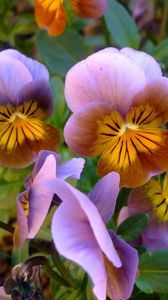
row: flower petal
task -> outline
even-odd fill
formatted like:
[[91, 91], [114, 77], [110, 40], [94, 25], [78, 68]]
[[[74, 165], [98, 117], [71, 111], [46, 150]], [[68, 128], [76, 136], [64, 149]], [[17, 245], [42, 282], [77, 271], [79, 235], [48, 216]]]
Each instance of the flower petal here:
[[[154, 175], [160, 174], [168, 169], [168, 158], [167, 154], [168, 142], [168, 132], [165, 130], [156, 129], [150, 130], [143, 130], [136, 132], [135, 136], [135, 140], [132, 136], [130, 140], [127, 140], [127, 147], [121, 142], [117, 144], [119, 148], [115, 147], [115, 151], [112, 152], [110, 149], [103, 153], [98, 163], [97, 169], [100, 176], [103, 176], [108, 173], [112, 171], [116, 171], [120, 174], [121, 182], [121, 186], [130, 187], [135, 187], [143, 184], [146, 182]], [[120, 157], [121, 155], [122, 153], [123, 165], [119, 166], [116, 162], [116, 157]], [[129, 154], [130, 160], [126, 162], [126, 153]], [[119, 152], [120, 156], [116, 156]], [[137, 134], [138, 139], [136, 139]]]
[[47, 186], [47, 182], [49, 182], [55, 178], [56, 174], [56, 160], [53, 154], [47, 156], [43, 165], [38, 173], [34, 179], [34, 180], [31, 186], [31, 190], [29, 196], [29, 205], [28, 226], [28, 238], [33, 238], [36, 234], [40, 228], [48, 212], [53, 196], [53, 191], [49, 190]]
[[[150, 217], [150, 221], [148, 226], [142, 234], [142, 241], [143, 245], [147, 247], [149, 251], [153, 251], [159, 249], [168, 247], [168, 238], [167, 234], [168, 226], [167, 222], [164, 222], [158, 218], [156, 212], [155, 214], [155, 209], [160, 209], [160, 206], [154, 207], [153, 207], [152, 203], [155, 199], [155, 197], [157, 197], [156, 202], [160, 197], [162, 200], [162, 190], [160, 185], [159, 182], [154, 179], [151, 179], [147, 184], [132, 191], [129, 197], [128, 202], [128, 210], [130, 215], [137, 214], [135, 213], [142, 212], [146, 212], [148, 213]], [[164, 218], [166, 216], [163, 216], [163, 220]]]
[[[142, 212], [147, 212], [149, 215], [151, 212], [151, 203], [152, 202], [148, 201], [146, 191], [147, 191], [146, 187], [147, 185], [141, 187], [139, 187], [131, 191], [131, 192], [128, 199], [128, 211], [130, 215], [137, 214], [135, 213]], [[156, 180], [151, 179], [150, 182], [151, 180], [155, 181]]]
[[0, 92], [3, 96], [4, 94], [4, 99], [0, 104], [4, 104], [6, 97], [6, 100], [10, 100], [10, 102], [16, 104], [16, 99], [19, 92], [24, 86], [26, 84], [32, 81], [32, 77], [30, 73], [26, 67], [25, 68], [24, 64], [17, 60], [10, 57], [5, 56], [1, 55], [3, 56], [0, 56]]
[[42, 80], [36, 81], [38, 80], [33, 80], [35, 81], [30, 82], [24, 86], [17, 96], [17, 105], [19, 105], [27, 101], [32, 100], [38, 103], [38, 107], [42, 109], [44, 113], [43, 114], [43, 120], [49, 117], [51, 114], [53, 110], [54, 102], [53, 104], [53, 99], [49, 85], [47, 81]]
[[[59, 132], [55, 127], [49, 125], [45, 125], [45, 124], [39, 121], [33, 120], [35, 121], [27, 122], [21, 125], [21, 123], [17, 128], [17, 125], [12, 125], [7, 127], [7, 125], [1, 126], [1, 131], [0, 154], [0, 163], [4, 166], [15, 168], [19, 168], [24, 167], [32, 163], [36, 158], [40, 150], [45, 149], [54, 150], [58, 146], [60, 137]], [[3, 134], [3, 139], [1, 138]]]
[[56, 162], [56, 166], [58, 165], [61, 159], [61, 157], [56, 153], [52, 151], [42, 150], [41, 150], [38, 155], [37, 159], [32, 172], [26, 179], [24, 182], [25, 187], [28, 188], [30, 187], [34, 179], [34, 178], [38, 172], [39, 172], [43, 165], [47, 157], [50, 155], [54, 156]]
[[127, 219], [130, 215], [129, 214], [128, 208], [129, 207], [125, 206], [123, 207], [122, 207], [119, 213], [117, 221], [117, 226], [118, 226]]
[[79, 17], [86, 18], [99, 18], [104, 13], [107, 8], [108, 5], [107, 0], [77, 0], [79, 1], [74, 0], [70, 0], [70, 4], [72, 8]]
[[65, 95], [68, 105], [73, 112], [81, 108], [88, 103], [98, 101], [102, 103], [107, 103], [122, 114], [126, 114], [132, 104], [132, 98], [146, 85], [146, 80], [144, 72], [132, 61], [124, 55], [111, 51], [105, 52], [101, 51], [88, 57], [87, 59], [80, 62], [73, 66], [67, 74], [65, 84]]
[[28, 230], [27, 217], [24, 210], [22, 204], [23, 206], [22, 202], [24, 202], [24, 205], [28, 203], [25, 202], [25, 196], [28, 195], [28, 191], [27, 191], [20, 193], [17, 197], [16, 201], [17, 207], [17, 223], [14, 234], [13, 239], [13, 240], [15, 247], [18, 247], [22, 245], [26, 241], [28, 234]]
[[158, 79], [154, 80], [146, 85], [144, 89], [137, 94], [133, 100], [133, 106], [137, 106], [146, 104], [151, 105], [157, 114], [160, 119], [161, 117], [162, 124], [168, 121], [168, 78], [163, 77]]
[[57, 170], [57, 177], [63, 179], [65, 179], [69, 177], [76, 179], [79, 179], [82, 171], [84, 167], [85, 160], [81, 158], [74, 158], [70, 160], [61, 165], [58, 165]]
[[66, 18], [67, 18], [65, 10], [63, 6], [63, 1], [61, 0], [56, 1], [46, 0], [42, 2], [41, 0], [35, 0], [35, 14], [37, 23], [40, 28], [46, 28], [48, 31], [49, 35], [54, 36], [56, 36], [60, 34], [64, 31], [66, 23]]
[[157, 221], [156, 218], [151, 218], [150, 221], [150, 223], [148, 227], [142, 234], [142, 241], [144, 246], [146, 246], [149, 251], [153, 251], [165, 248], [168, 248], [168, 233], [167, 235], [168, 229], [168, 223], [165, 222], [165, 223]]
[[95, 133], [97, 132], [98, 123], [97, 121], [101, 119], [105, 115], [110, 113], [111, 109], [108, 104], [98, 103], [100, 102], [96, 102], [86, 105], [83, 109], [83, 110], [77, 112], [70, 117], [66, 124], [64, 128], [64, 134], [65, 140], [66, 142], [73, 151], [78, 153], [81, 155], [85, 155], [92, 156], [96, 154], [96, 155], [101, 153], [97, 153], [97, 149], [95, 150], [93, 149], [94, 141], [96, 141], [97, 137]]
[[63, 33], [65, 29], [66, 25], [66, 21], [67, 17], [65, 10], [63, 6], [60, 6], [57, 10], [53, 19], [48, 28], [48, 31], [49, 35], [53, 36], [57, 36]]
[[122, 267], [118, 269], [119, 268], [116, 269], [113, 265], [108, 262], [110, 261], [105, 261], [108, 275], [107, 283], [108, 287], [108, 294], [113, 300], [128, 299], [131, 295], [136, 277], [138, 265], [138, 255], [136, 250], [125, 242], [125, 241], [118, 237], [114, 232], [110, 231], [110, 235], [120, 256], [122, 263]]
[[106, 276], [107, 276], [102, 253], [92, 231], [85, 214], [80, 207], [75, 201], [70, 201], [69, 205], [65, 202], [60, 205], [53, 217], [51, 230], [54, 242], [60, 254], [76, 263], [82, 267], [90, 276], [93, 282], [94, 286], [94, 292], [98, 300], [106, 300]]
[[135, 50], [130, 48], [122, 48], [124, 49], [120, 50], [120, 53], [127, 57], [137, 64], [144, 72], [148, 81], [150, 81], [162, 76], [162, 73], [161, 68], [159, 64], [153, 57], [148, 54], [144, 52]]
[[[54, 194], [46, 186], [47, 182], [53, 180], [56, 175], [56, 160], [54, 154], [49, 154], [45, 159], [40, 169], [32, 182], [31, 187], [27, 182], [28, 189], [24, 192], [19, 194], [17, 198], [17, 225], [14, 236], [14, 242], [15, 246], [19, 247], [24, 243], [27, 238], [33, 238], [36, 234], [40, 228], [47, 214]], [[45, 153], [41, 153], [41, 157]]]
[[98, 181], [98, 182], [88, 195], [88, 196], [96, 206], [105, 224], [106, 223], [107, 223], [112, 216], [114, 212], [116, 203], [116, 201], [119, 191], [119, 187], [120, 177], [118, 173], [112, 172], [111, 172]]
[[0, 55], [10, 57], [19, 61], [24, 64], [25, 67], [27, 68], [31, 75], [34, 80], [44, 80], [49, 81], [49, 74], [47, 68], [42, 64], [37, 61], [22, 54], [16, 50], [12, 49], [8, 49], [8, 50], [1, 51]]
[[54, 190], [53, 191], [54, 193], [59, 196], [62, 201], [65, 202], [68, 208], [77, 206], [75, 210], [77, 214], [81, 211], [82, 215], [84, 215], [90, 228], [92, 229], [93, 233], [93, 235], [98, 244], [100, 248], [105, 254], [108, 258], [116, 267], [120, 267], [121, 266], [121, 262], [115, 248], [114, 248], [108, 233], [99, 213], [96, 207], [90, 200], [90, 199], [81, 192], [76, 189], [69, 184], [57, 178], [57, 179], [47, 186]]

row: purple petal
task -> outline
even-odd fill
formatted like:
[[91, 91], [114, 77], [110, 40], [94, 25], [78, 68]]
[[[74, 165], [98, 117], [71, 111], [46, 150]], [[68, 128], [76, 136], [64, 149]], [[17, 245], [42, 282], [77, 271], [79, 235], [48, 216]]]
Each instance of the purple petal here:
[[125, 206], [123, 207], [122, 207], [120, 211], [118, 216], [117, 223], [118, 226], [127, 219], [130, 215], [129, 214], [128, 208], [129, 207]]
[[[2, 56], [4, 55], [0, 56], [0, 93], [4, 95], [6, 99], [10, 99], [11, 102], [15, 104], [16, 102], [16, 98], [20, 90], [28, 83], [32, 81], [32, 77], [30, 73], [26, 67], [19, 61], [10, 57], [4, 56]], [[5, 98], [2, 102], [3, 105], [5, 100]]]
[[69, 198], [70, 202], [70, 206], [67, 202], [62, 203], [55, 213], [52, 221], [52, 225], [51, 229], [54, 242], [60, 254], [76, 263], [82, 267], [90, 276], [93, 282], [94, 286], [94, 292], [98, 300], [106, 300], [106, 268], [105, 270], [103, 255], [95, 238], [89, 223], [85, 214], [80, 207], [78, 203]]
[[131, 106], [133, 97], [145, 86], [146, 82], [145, 74], [140, 68], [140, 67], [125, 56], [119, 53], [109, 52], [111, 51], [105, 52], [101, 51], [90, 56], [85, 60], [81, 61], [71, 68], [71, 70], [67, 73], [65, 85], [65, 95], [68, 105], [73, 112], [79, 109], [88, 103], [98, 101], [112, 105], [114, 109], [116, 109], [122, 114], [126, 114]]
[[158, 222], [154, 216], [151, 216], [150, 221], [150, 223], [147, 229], [143, 232], [142, 237], [143, 245], [146, 246], [149, 251], [153, 251], [158, 250], [164, 248], [168, 248], [168, 223], [166, 222]]
[[129, 58], [139, 66], [144, 72], [148, 81], [150, 81], [158, 78], [162, 76], [162, 73], [160, 65], [157, 62], [153, 57], [148, 54], [144, 52], [135, 50], [130, 48], [123, 48], [120, 52], [120, 53]]
[[70, 160], [61, 165], [58, 165], [57, 170], [57, 177], [62, 178], [60, 179], [65, 179], [69, 177], [77, 179], [79, 179], [82, 171], [84, 167], [85, 160], [81, 158], [74, 158]]
[[25, 65], [25, 66], [29, 71], [32, 76], [33, 79], [36, 80], [44, 80], [48, 81], [49, 79], [49, 74], [46, 67], [42, 64], [37, 61], [30, 58], [22, 54], [16, 50], [10, 49], [8, 50], [6, 50], [2, 51], [0, 55], [1, 55], [13, 58], [14, 59], [21, 62], [21, 63]]
[[114, 266], [111, 266], [109, 262], [106, 266], [108, 274], [108, 282], [107, 280], [108, 288], [108, 293], [109, 295], [113, 300], [128, 299], [131, 295], [136, 277], [138, 268], [138, 255], [136, 250], [125, 242], [125, 241], [118, 237], [114, 232], [110, 231], [110, 235], [115, 246], [118, 252], [122, 262], [122, 267], [118, 269], [114, 268]]
[[17, 226], [15, 230], [14, 237], [13, 236], [14, 244], [17, 248], [18, 247], [24, 243], [27, 238], [28, 234], [28, 229], [27, 218], [21, 204], [22, 199], [24, 198], [21, 198], [29, 192], [27, 191], [20, 193], [17, 197], [16, 201], [17, 207]]
[[36, 80], [31, 82], [30, 82], [24, 86], [22, 90], [19, 93], [17, 99], [17, 104], [19, 104], [23, 103], [28, 100], [32, 99], [34, 101], [38, 102], [39, 106], [40, 107], [44, 110], [45, 114], [45, 118], [49, 117], [51, 114], [53, 110], [53, 99], [49, 85], [47, 81], [41, 80], [41, 81]]
[[[31, 184], [34, 178], [38, 172], [39, 172], [43, 165], [46, 159], [49, 155], [51, 155], [55, 157], [56, 165], [60, 162], [61, 158], [58, 154], [52, 151], [42, 150], [41, 150], [38, 155], [38, 157], [34, 167], [31, 175], [27, 177], [25, 181], [24, 180], [24, 184], [26, 188], [30, 187]], [[56, 177], [56, 174], [55, 175]]]
[[105, 224], [106, 223], [107, 223], [112, 216], [114, 212], [116, 203], [116, 200], [119, 192], [119, 188], [120, 178], [119, 174], [115, 172], [111, 172], [98, 181], [98, 182], [88, 195], [88, 196], [96, 206]]
[[97, 139], [97, 134], [96, 134], [98, 127], [98, 120], [100, 120], [113, 111], [111, 107], [107, 104], [99, 102], [93, 102], [86, 105], [80, 110], [71, 115], [66, 124], [64, 128], [64, 134], [65, 140], [69, 147], [75, 152], [79, 153], [80, 155], [93, 156], [93, 153], [96, 154], [100, 155], [101, 153], [102, 152], [98, 153], [100, 150], [93, 151], [93, 146]]
[[55, 178], [56, 174], [56, 161], [55, 156], [51, 154], [47, 156], [43, 165], [32, 183], [29, 198], [30, 196], [29, 201], [30, 209], [28, 217], [28, 228], [29, 232], [28, 234], [28, 238], [33, 238], [36, 234], [40, 228], [48, 212], [53, 196], [54, 195], [52, 190], [48, 189], [47, 185], [47, 181], [48, 182], [52, 181]]
[[151, 204], [149, 200], [148, 202], [146, 195], [145, 189], [142, 185], [142, 187], [134, 188], [136, 189], [132, 190], [129, 196], [128, 203], [128, 211], [131, 215], [135, 214], [139, 212], [146, 212], [150, 214], [151, 212]]
[[93, 231], [93, 235], [98, 244], [100, 248], [108, 258], [116, 267], [120, 267], [121, 266], [121, 262], [117, 252], [112, 242], [107, 230], [95, 205], [91, 202], [89, 198], [81, 192], [76, 189], [69, 184], [57, 178], [57, 179], [50, 183], [48, 183], [48, 188], [54, 192], [55, 194], [59, 196], [61, 200], [65, 202], [68, 207], [75, 207], [76, 205], [76, 211], [78, 214], [80, 210], [85, 216], [85, 220]]

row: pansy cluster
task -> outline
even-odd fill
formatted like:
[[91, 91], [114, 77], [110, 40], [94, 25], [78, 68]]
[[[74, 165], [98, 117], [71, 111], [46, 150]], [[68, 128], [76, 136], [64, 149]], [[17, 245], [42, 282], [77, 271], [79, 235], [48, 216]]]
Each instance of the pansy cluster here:
[[[67, 104], [72, 112], [64, 128], [65, 141], [71, 150], [82, 156], [98, 157], [97, 172], [101, 177], [89, 193], [85, 194], [77, 188], [72, 179], [76, 182], [80, 177], [86, 161], [82, 158], [73, 158], [65, 162], [61, 162], [61, 157], [54, 151], [59, 144], [60, 137], [58, 129], [43, 122], [51, 115], [53, 108], [53, 100], [49, 85], [49, 75], [47, 69], [42, 64], [23, 55], [15, 50], [5, 50], [0, 53], [0, 161], [3, 166], [19, 168], [35, 163], [34, 169], [24, 182], [25, 190], [18, 195], [16, 200], [17, 214], [17, 224], [14, 231], [13, 240], [15, 247], [20, 247], [29, 239], [33, 239], [39, 231], [50, 209], [54, 204], [56, 208], [52, 217], [51, 228], [51, 237], [57, 251], [65, 258], [75, 263], [83, 269], [89, 276], [93, 285], [93, 291], [97, 300], [105, 300], [107, 295], [112, 300], [128, 299], [131, 295], [135, 281], [138, 275], [138, 253], [136, 249], [139, 245], [146, 247], [150, 251], [168, 247], [168, 177], [167, 172], [162, 182], [158, 175], [168, 170], [168, 132], [165, 125], [168, 120], [168, 79], [162, 75], [160, 65], [148, 54], [128, 48], [120, 50], [110, 47], [91, 55], [71, 68], [66, 76], [65, 85], [65, 96]], [[121, 209], [118, 218], [118, 225], [134, 214], [141, 212], [149, 213], [149, 225], [139, 237], [130, 245], [120, 236], [116, 232], [116, 226], [109, 226], [115, 211], [116, 203], [119, 192], [122, 187], [133, 188], [129, 196], [127, 205]], [[48, 26], [50, 34], [55, 34], [53, 28], [57, 19], [61, 17], [65, 22], [65, 12], [63, 6], [63, 1], [36, 1], [37, 18], [40, 24], [41, 15], [46, 22], [40, 26]], [[98, 5], [97, 15], [101, 14], [106, 5], [106, 1], [70, 1], [71, 6], [79, 15], [92, 17], [96, 17], [94, 9]], [[10, 299], [1, 287], [1, 299]], [[48, 19], [44, 18], [45, 8], [49, 12]], [[20, 280], [24, 282], [30, 276], [26, 276]], [[42, 14], [38, 15], [39, 9]]]

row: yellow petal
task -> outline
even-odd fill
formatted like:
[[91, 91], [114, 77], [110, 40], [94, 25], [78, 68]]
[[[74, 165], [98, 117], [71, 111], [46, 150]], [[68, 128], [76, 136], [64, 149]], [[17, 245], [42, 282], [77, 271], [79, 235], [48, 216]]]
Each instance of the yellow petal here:
[[162, 188], [158, 181], [154, 179], [151, 179], [150, 181], [141, 188], [144, 192], [144, 196], [146, 199], [146, 201], [150, 202], [151, 207], [155, 215], [159, 222], [167, 222], [168, 220], [168, 191], [164, 186], [162, 190]]
[[28, 101], [16, 107], [12, 105], [0, 106], [0, 162], [4, 165], [10, 167], [23, 167], [29, 164], [34, 161], [39, 151], [43, 149], [50, 150], [55, 150], [55, 149], [59, 142], [59, 133], [57, 129], [51, 126], [45, 124], [42, 120], [44, 119], [45, 113], [37, 104], [36, 102]]
[[139, 185], [144, 184], [152, 173], [156, 174], [165, 171], [168, 167], [168, 157], [167, 153], [168, 143], [168, 132], [164, 130], [159, 129], [147, 130], [148, 131], [142, 130], [140, 131], [127, 129], [123, 136], [118, 138], [118, 141], [114, 143], [113, 147], [109, 148], [103, 152], [103, 153], [98, 164], [98, 171], [99, 175], [103, 176], [111, 171], [115, 171], [120, 173], [121, 179], [121, 185], [129, 187], [135, 187]]

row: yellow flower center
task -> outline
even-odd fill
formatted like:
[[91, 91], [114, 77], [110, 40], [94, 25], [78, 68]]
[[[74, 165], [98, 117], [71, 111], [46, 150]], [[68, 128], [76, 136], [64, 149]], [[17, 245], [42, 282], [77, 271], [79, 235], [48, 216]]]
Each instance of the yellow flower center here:
[[124, 119], [117, 111], [113, 111], [111, 114], [106, 116], [102, 119], [98, 121], [97, 138], [93, 145], [93, 153], [98, 154], [102, 154], [102, 158], [110, 164], [110, 168], [119, 172], [122, 169], [126, 169], [132, 166], [132, 165], [141, 154], [142, 153], [150, 154], [157, 150], [162, 139], [160, 135], [160, 129], [158, 129], [162, 122], [161, 118], [157, 114], [154, 109], [154, 108], [147, 104], [135, 107], [129, 111]]
[[168, 220], [168, 190], [163, 188], [163, 190], [160, 185], [157, 181], [152, 179], [153, 180], [150, 180], [148, 184], [145, 185], [146, 191], [147, 199], [151, 202], [153, 211], [157, 218], [160, 222], [167, 222]]
[[32, 141], [38, 141], [44, 138], [44, 130], [42, 121], [44, 114], [41, 108], [39, 108], [38, 103], [31, 100], [29, 100], [24, 103], [17, 106], [10, 104], [0, 106], [0, 145], [1, 149], [9, 152], [13, 151], [16, 147], [21, 145], [25, 142]]

